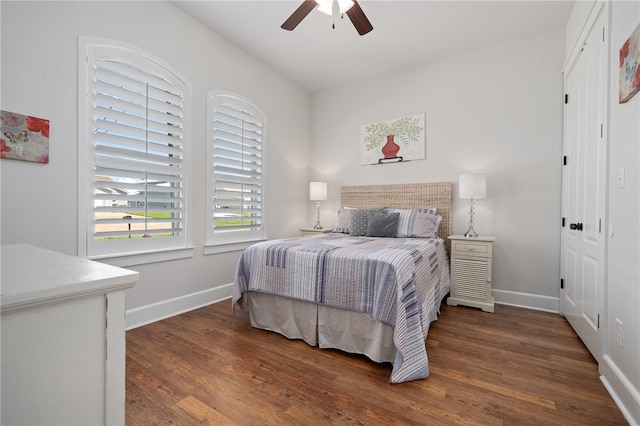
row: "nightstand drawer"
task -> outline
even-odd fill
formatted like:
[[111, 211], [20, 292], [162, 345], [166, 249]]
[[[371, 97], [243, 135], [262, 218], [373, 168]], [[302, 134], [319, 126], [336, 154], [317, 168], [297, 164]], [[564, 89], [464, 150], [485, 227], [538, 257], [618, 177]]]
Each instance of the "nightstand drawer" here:
[[324, 228], [320, 229], [310, 228], [301, 228], [299, 229], [303, 237], [308, 236], [325, 234], [330, 233], [332, 232], [332, 228]]
[[458, 241], [453, 241], [452, 251], [454, 254], [471, 256], [490, 257], [492, 256], [492, 244], [484, 242]]

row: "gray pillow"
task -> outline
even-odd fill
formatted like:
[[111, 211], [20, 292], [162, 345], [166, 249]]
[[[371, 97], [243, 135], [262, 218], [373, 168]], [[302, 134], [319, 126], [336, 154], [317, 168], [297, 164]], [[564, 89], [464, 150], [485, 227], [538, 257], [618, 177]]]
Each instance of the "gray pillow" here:
[[395, 238], [397, 234], [400, 213], [373, 212], [369, 212], [367, 232], [366, 236], [371, 237], [386, 237]]
[[382, 209], [360, 209], [354, 210], [351, 213], [350, 236], [367, 236], [367, 231], [369, 219], [369, 212], [382, 212]]

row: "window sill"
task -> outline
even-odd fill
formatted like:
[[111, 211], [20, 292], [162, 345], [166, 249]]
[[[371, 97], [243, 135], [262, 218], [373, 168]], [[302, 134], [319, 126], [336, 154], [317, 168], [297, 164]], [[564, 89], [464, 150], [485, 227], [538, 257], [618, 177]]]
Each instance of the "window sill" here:
[[208, 255], [215, 254], [231, 252], [236, 251], [241, 251], [245, 249], [251, 245], [262, 241], [266, 241], [266, 239], [258, 239], [254, 240], [239, 242], [229, 243], [214, 245], [206, 245], [204, 248], [204, 255]]
[[115, 266], [122, 267], [153, 263], [188, 258], [193, 257], [194, 247], [188, 247], [184, 248], [160, 250], [156, 251], [129, 253], [131, 254], [120, 254], [96, 256], [89, 257], [89, 259], [109, 264]]

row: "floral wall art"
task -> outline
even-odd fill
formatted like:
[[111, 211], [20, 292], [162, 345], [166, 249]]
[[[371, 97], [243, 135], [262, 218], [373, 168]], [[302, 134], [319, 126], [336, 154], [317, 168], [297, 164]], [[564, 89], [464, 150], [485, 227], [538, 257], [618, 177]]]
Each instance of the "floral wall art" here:
[[14, 113], [6, 111], [0, 111], [0, 158], [5, 159], [11, 159], [43, 163], [49, 163], [49, 120], [41, 118]]
[[413, 160], [425, 158], [425, 113], [410, 116], [369, 123], [361, 126], [362, 150], [362, 164], [380, 164]]
[[640, 23], [628, 39], [624, 43], [620, 50], [620, 71], [619, 94], [619, 103], [625, 103], [631, 99], [640, 89]]

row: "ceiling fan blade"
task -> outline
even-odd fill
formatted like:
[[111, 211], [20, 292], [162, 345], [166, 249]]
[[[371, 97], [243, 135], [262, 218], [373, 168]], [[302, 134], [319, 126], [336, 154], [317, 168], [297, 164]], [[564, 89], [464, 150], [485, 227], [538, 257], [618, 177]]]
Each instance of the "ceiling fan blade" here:
[[317, 6], [317, 2], [314, 0], [305, 0], [292, 14], [281, 26], [281, 28], [286, 30], [291, 31]]
[[358, 3], [354, 0], [354, 5], [346, 11], [347, 16], [349, 17], [359, 34], [362, 35], [366, 34], [374, 28], [362, 10]]

